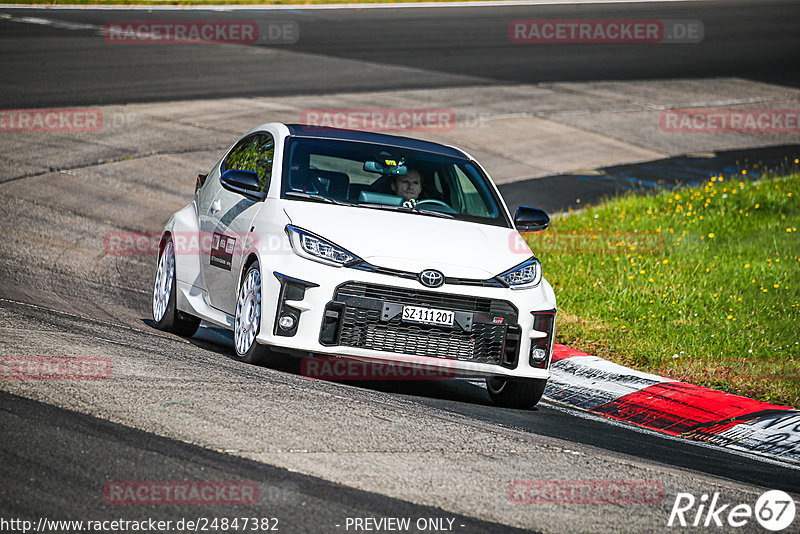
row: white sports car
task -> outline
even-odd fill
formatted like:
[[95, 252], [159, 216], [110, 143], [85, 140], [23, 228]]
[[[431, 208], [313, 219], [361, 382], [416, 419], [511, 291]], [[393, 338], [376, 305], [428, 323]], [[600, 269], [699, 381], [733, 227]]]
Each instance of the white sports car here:
[[202, 319], [234, 331], [235, 351], [244, 362], [263, 363], [281, 353], [319, 357], [338, 357], [403, 366], [415, 361], [460, 376], [485, 377], [490, 397], [500, 406], [531, 407], [539, 401], [549, 375], [556, 311], [554, 291], [542, 276], [542, 268], [518, 232], [545, 230], [550, 220], [542, 210], [520, 206], [513, 220], [491, 179], [474, 159], [458, 148], [391, 135], [269, 122], [253, 129], [232, 146], [207, 174], [198, 176], [194, 201], [170, 217], [162, 236], [153, 299], [153, 316], [158, 328], [183, 335], [193, 335]]

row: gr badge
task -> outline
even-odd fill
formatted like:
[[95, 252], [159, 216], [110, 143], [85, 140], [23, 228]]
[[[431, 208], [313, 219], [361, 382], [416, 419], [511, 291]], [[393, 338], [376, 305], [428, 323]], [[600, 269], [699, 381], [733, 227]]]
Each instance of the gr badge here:
[[235, 249], [236, 239], [230, 236], [226, 236], [218, 233], [214, 233], [212, 246], [210, 252], [210, 264], [217, 267], [230, 271], [231, 270], [233, 253]]

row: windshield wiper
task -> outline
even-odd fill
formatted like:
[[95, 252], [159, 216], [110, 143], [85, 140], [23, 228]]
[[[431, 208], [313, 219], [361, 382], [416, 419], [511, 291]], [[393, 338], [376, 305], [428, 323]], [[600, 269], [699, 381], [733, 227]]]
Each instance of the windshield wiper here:
[[454, 215], [447, 213], [424, 209], [414, 208], [413, 211], [419, 213], [426, 215], [438, 217], [443, 218], [454, 219], [455, 217]]
[[360, 202], [356, 205], [360, 207], [370, 208], [374, 208], [395, 211], [403, 211], [407, 212], [412, 210], [404, 206], [398, 206], [385, 204], [365, 202]]
[[342, 201], [321, 195], [303, 192], [295, 191], [288, 191], [284, 193], [284, 196], [291, 198], [296, 198], [327, 203], [331, 204], [342, 205], [354, 205], [348, 202]]
[[402, 205], [398, 206], [375, 203], [365, 203], [363, 202], [356, 205], [369, 208], [373, 208], [411, 213], [416, 213], [429, 216], [433, 216], [443, 218], [454, 219], [455, 217], [451, 214], [424, 209], [412, 208]]

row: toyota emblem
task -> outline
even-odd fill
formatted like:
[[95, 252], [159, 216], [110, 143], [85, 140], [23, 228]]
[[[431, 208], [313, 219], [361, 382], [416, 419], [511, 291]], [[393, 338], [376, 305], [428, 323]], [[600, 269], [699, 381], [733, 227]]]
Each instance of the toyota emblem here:
[[424, 285], [428, 287], [435, 288], [440, 286], [444, 284], [445, 279], [444, 275], [440, 272], [436, 270], [428, 269], [421, 272], [418, 277], [420, 282]]

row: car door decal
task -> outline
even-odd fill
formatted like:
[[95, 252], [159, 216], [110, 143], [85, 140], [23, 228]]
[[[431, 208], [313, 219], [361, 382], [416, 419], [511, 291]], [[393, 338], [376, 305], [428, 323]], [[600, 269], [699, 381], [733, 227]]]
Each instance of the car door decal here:
[[210, 265], [230, 271], [232, 266], [232, 259], [236, 244], [236, 240], [234, 237], [221, 234], [215, 232], [213, 235], [213, 240], [210, 252]]

